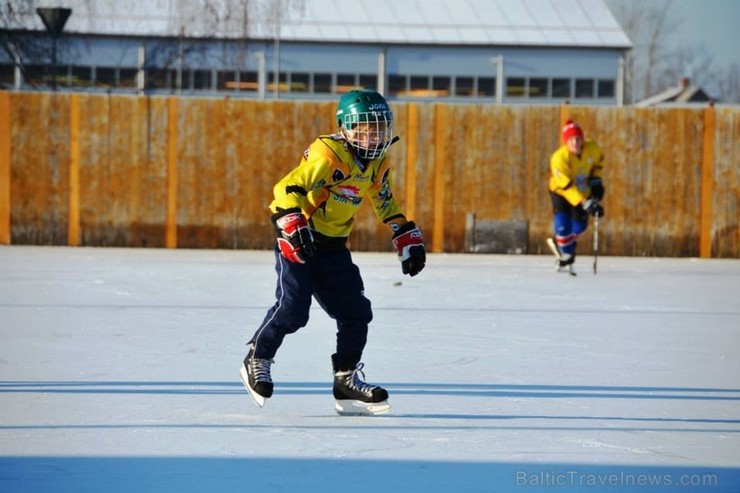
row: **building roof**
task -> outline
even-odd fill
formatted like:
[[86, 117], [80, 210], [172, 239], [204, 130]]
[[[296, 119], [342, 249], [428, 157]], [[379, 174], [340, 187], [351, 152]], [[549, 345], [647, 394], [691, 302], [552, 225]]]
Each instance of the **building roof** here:
[[681, 78], [677, 86], [669, 88], [658, 94], [640, 101], [635, 104], [636, 107], [645, 107], [663, 104], [678, 104], [711, 102], [712, 98], [707, 95], [700, 87], [691, 85], [689, 79]]
[[[556, 46], [627, 49], [631, 47], [631, 42], [603, 0], [376, 0], [370, 2], [363, 0], [97, 0], [39, 0], [39, 6], [73, 8], [73, 13], [66, 25], [65, 32], [130, 36], [172, 36], [263, 39], [272, 41], [278, 34], [280, 41], [489, 46]], [[44, 29], [39, 18], [32, 20], [32, 29]]]

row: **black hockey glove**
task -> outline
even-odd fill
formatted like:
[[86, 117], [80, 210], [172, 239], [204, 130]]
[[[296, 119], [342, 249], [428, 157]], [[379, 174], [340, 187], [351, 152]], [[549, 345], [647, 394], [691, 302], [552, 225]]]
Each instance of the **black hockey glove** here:
[[581, 205], [583, 209], [589, 214], [593, 216], [597, 216], [602, 217], [604, 216], [604, 208], [600, 205], [599, 201], [594, 198], [589, 198], [583, 201]]
[[419, 273], [425, 267], [426, 255], [421, 232], [416, 226], [414, 222], [410, 221], [402, 226], [393, 235], [392, 241], [398, 253], [398, 257], [401, 263], [403, 274], [407, 274], [413, 277]]
[[591, 190], [591, 197], [601, 202], [605, 194], [605, 188], [601, 179], [602, 178], [592, 178], [590, 181], [589, 186]]
[[277, 242], [282, 256], [291, 262], [303, 264], [314, 256], [315, 250], [313, 242], [313, 236], [305, 217], [299, 209], [295, 208], [282, 211], [272, 215], [272, 220], [275, 225], [278, 232]]

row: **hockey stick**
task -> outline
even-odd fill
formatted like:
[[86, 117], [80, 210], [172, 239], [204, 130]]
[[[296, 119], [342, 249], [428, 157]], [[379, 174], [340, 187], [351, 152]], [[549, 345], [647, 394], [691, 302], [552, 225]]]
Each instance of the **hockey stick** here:
[[597, 273], [597, 265], [599, 249], [598, 236], [599, 238], [599, 219], [600, 215], [597, 213], [594, 217], [594, 222], [593, 245], [593, 254], [594, 258], [593, 263], [593, 270], [595, 276]]

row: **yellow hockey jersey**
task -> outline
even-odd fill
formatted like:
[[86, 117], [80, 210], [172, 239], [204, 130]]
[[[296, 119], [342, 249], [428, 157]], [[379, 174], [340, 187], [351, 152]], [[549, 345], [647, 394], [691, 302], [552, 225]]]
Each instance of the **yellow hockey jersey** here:
[[354, 224], [354, 217], [364, 199], [368, 198], [377, 216], [386, 224], [394, 223], [401, 225], [407, 222], [391, 191], [391, 171], [386, 157], [370, 161], [366, 164], [354, 156], [341, 134], [320, 135], [306, 150], [299, 165], [279, 181], [274, 188], [274, 200], [269, 206], [272, 213], [292, 208], [299, 208], [308, 219], [313, 230], [329, 238], [347, 238]]
[[576, 206], [591, 195], [590, 182], [591, 178], [601, 178], [603, 169], [603, 154], [598, 144], [592, 140], [585, 140], [580, 157], [570, 153], [566, 145], [561, 146], [552, 154], [550, 162], [550, 169], [549, 190], [564, 197], [571, 204]]

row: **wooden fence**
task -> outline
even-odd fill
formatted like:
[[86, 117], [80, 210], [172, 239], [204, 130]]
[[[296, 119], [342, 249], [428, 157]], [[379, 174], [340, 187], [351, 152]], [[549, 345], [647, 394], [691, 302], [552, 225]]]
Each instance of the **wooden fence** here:
[[[335, 103], [51, 93], [0, 92], [0, 244], [263, 249], [271, 248], [274, 235], [267, 211], [275, 181], [297, 164], [304, 148], [320, 133], [333, 132]], [[389, 152], [394, 164], [394, 194], [406, 211], [421, 227], [432, 252], [463, 252], [467, 213], [489, 220], [526, 220], [528, 224], [528, 253], [545, 253], [544, 239], [552, 233], [552, 211], [546, 187], [549, 156], [559, 144], [559, 130], [566, 117], [574, 117], [605, 151], [606, 216], [601, 223], [600, 238], [604, 255], [740, 257], [739, 203], [740, 197], [740, 108], [644, 108], [465, 105], [395, 102], [396, 132], [402, 139]], [[351, 240], [353, 250], [390, 251], [389, 231], [377, 221], [369, 207], [361, 209]], [[591, 244], [588, 231], [581, 243]]]

